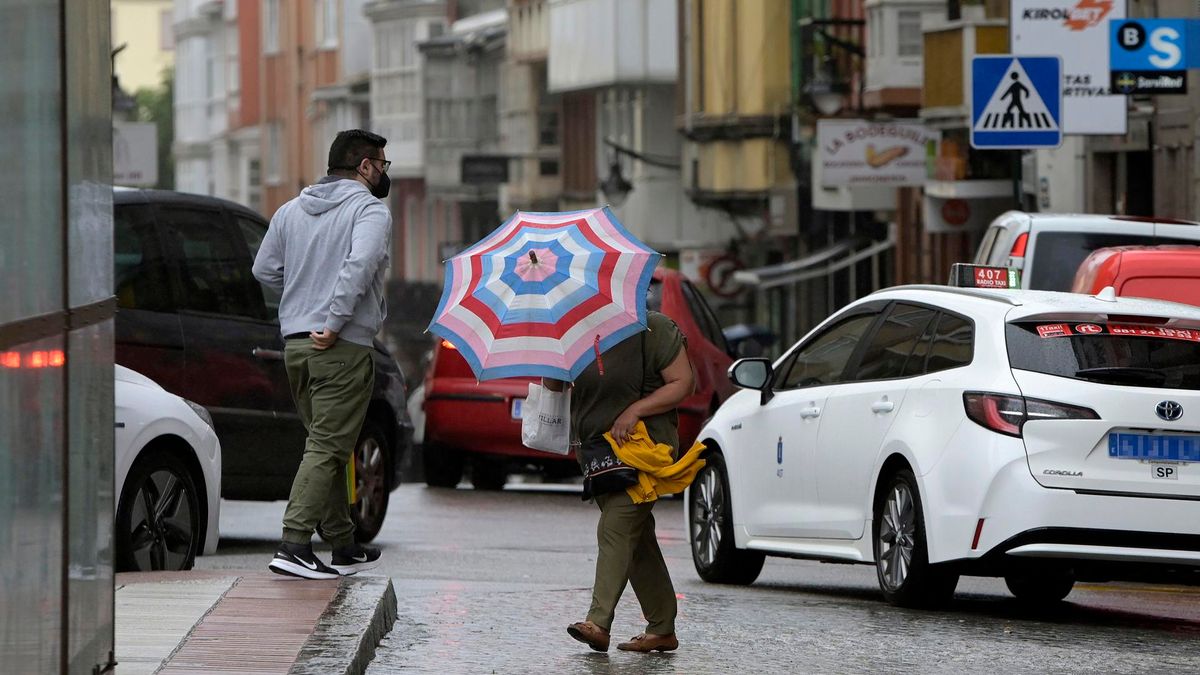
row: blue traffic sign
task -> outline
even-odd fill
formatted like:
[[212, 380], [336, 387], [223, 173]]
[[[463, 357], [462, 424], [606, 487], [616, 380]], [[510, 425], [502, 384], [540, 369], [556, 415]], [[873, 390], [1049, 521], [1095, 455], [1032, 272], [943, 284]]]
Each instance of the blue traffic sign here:
[[1004, 55], [974, 56], [972, 64], [971, 129], [970, 140], [972, 147], [979, 149], [1018, 149], [1059, 146], [1062, 141], [1061, 117], [1062, 105], [1062, 63], [1060, 57], [1036, 57]]

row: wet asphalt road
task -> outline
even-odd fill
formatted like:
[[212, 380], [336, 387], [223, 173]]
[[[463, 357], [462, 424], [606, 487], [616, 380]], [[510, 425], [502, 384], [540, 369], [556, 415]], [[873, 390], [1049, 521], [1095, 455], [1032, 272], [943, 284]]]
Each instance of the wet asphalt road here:
[[[578, 499], [578, 486], [529, 486], [512, 484], [502, 493], [431, 489], [411, 484], [394, 491], [386, 525], [375, 543], [384, 549], [383, 566], [375, 572], [392, 576], [399, 601], [399, 619], [369, 668], [370, 675], [405, 672], [452, 673], [636, 673], [981, 672], [1200, 672], [1200, 588], [1122, 584], [1078, 586], [1058, 611], [1036, 612], [1016, 605], [1000, 580], [963, 578], [954, 602], [946, 611], [910, 611], [890, 607], [879, 597], [873, 568], [769, 558], [758, 582], [746, 588], [703, 583], [694, 573], [684, 530], [682, 500], [665, 501], [655, 508], [659, 536], [679, 594], [678, 653], [645, 655], [617, 652], [615, 642], [642, 631], [641, 614], [631, 590], [626, 592], [613, 627], [614, 650], [597, 655], [567, 636], [565, 625], [584, 618], [589, 602], [594, 560], [597, 508]], [[224, 502], [219, 554], [197, 560], [198, 569], [264, 569], [277, 541], [283, 503]]]

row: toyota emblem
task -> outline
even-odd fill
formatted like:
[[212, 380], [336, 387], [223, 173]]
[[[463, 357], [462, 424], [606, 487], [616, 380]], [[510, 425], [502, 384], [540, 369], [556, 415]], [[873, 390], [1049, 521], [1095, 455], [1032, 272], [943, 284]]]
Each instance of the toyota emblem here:
[[1158, 403], [1155, 409], [1157, 415], [1162, 419], [1168, 421], [1175, 421], [1180, 419], [1183, 414], [1183, 406], [1176, 401], [1165, 400]]

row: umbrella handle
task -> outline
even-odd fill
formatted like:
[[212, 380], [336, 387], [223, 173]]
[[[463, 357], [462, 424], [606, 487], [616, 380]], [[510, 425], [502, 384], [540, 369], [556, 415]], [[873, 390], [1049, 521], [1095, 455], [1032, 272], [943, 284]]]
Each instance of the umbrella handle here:
[[531, 249], [528, 253], [532, 264], [538, 264], [538, 259], [535, 252]]
[[604, 376], [604, 368], [600, 348], [600, 339], [599, 335], [596, 335], [594, 341], [594, 348], [599, 374], [600, 376]]

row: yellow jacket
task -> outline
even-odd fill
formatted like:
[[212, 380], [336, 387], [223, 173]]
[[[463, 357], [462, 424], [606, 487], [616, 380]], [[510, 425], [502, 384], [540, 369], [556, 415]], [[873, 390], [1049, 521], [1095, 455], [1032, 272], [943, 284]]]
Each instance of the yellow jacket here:
[[632, 433], [629, 442], [619, 446], [608, 432], [604, 436], [616, 455], [623, 463], [638, 470], [639, 483], [626, 489], [635, 504], [654, 501], [661, 495], [668, 495], [681, 492], [691, 484], [699, 470], [704, 467], [706, 462], [698, 456], [706, 447], [698, 442], [677, 461], [673, 461], [670, 446], [663, 444], [657, 444], [649, 436], [644, 423], [639, 421]]

